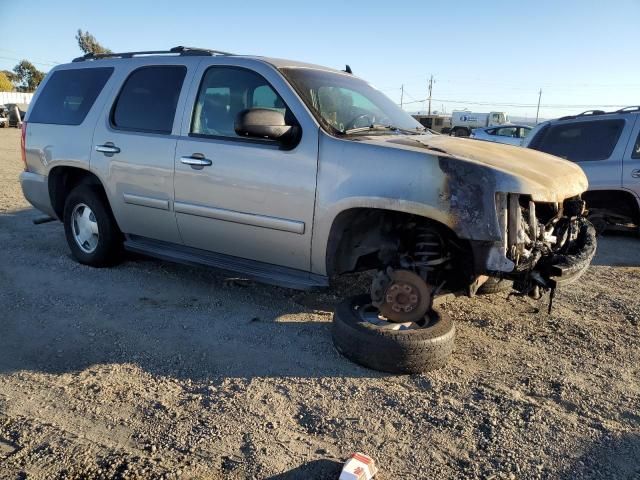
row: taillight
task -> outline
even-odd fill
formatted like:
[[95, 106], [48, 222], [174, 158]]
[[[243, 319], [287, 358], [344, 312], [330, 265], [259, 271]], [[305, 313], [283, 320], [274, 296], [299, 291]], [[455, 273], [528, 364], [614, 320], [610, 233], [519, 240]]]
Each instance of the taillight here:
[[26, 122], [22, 122], [21, 133], [21, 155], [25, 170], [26, 171], [28, 170], [26, 158], [26, 134], [27, 124]]

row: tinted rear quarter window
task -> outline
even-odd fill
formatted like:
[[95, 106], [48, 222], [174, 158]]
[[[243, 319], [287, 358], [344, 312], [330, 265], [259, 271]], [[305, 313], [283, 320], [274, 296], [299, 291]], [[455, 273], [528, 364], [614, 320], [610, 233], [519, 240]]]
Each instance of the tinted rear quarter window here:
[[640, 159], [640, 133], [637, 138], [632, 152], [632, 158], [635, 159]]
[[113, 71], [113, 68], [88, 68], [86, 69], [62, 70], [54, 72], [43, 88], [31, 113], [29, 121], [33, 123], [38, 123], [68, 125], [81, 125]]
[[167, 134], [171, 133], [178, 100], [187, 68], [183, 66], [154, 66], [140, 68], [131, 73], [124, 84], [113, 108], [111, 119], [112, 125], [118, 129]]
[[604, 120], [553, 125], [546, 129], [541, 139], [535, 138], [535, 149], [576, 162], [605, 160], [610, 157], [619, 139], [624, 126], [624, 119]]

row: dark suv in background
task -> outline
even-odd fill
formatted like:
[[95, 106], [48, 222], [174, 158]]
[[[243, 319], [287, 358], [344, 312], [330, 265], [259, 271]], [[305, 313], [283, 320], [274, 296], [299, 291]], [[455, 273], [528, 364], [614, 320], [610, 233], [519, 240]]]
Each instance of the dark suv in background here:
[[539, 124], [526, 139], [523, 146], [537, 150], [570, 160], [579, 164], [587, 175], [590, 189], [582, 195], [589, 209], [589, 217], [599, 233], [609, 229], [637, 229], [640, 225], [640, 106], [632, 106], [611, 113], [598, 110], [588, 111], [578, 115], [564, 117]]

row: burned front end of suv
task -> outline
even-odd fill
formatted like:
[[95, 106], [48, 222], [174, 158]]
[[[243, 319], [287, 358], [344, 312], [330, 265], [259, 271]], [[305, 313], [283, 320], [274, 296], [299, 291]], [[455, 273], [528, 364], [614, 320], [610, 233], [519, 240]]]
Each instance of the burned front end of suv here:
[[559, 158], [515, 147], [496, 148], [484, 142], [457, 143], [438, 139], [443, 153], [439, 158], [439, 166], [445, 177], [445, 183], [441, 191], [441, 200], [450, 212], [456, 233], [462, 238], [467, 239], [473, 254], [473, 274], [469, 292], [472, 296], [488, 277], [512, 280], [515, 291], [538, 298], [546, 291], [553, 292], [557, 287], [575, 281], [586, 271], [595, 253], [597, 241], [594, 228], [585, 217], [585, 204], [580, 196], [588, 187], [587, 178], [578, 166]]
[[529, 195], [497, 192], [495, 196], [496, 213], [502, 240], [496, 243], [488, 250], [487, 273], [500, 278], [508, 278], [514, 280], [514, 290], [538, 299], [544, 292], [575, 281], [586, 271], [595, 253], [597, 243], [595, 230], [585, 216], [585, 202], [578, 196], [568, 198], [561, 202], [534, 202]]

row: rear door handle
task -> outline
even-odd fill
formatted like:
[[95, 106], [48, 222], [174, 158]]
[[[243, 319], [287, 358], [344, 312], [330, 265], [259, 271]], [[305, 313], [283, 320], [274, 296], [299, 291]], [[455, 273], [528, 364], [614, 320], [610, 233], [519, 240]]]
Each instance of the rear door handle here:
[[212, 160], [205, 158], [203, 154], [195, 153], [190, 156], [184, 156], [180, 159], [183, 164], [189, 165], [193, 168], [200, 169], [203, 167], [212, 165]]
[[640, 169], [634, 169], [633, 171], [632, 169], [631, 176], [634, 178], [640, 178]]
[[96, 151], [99, 152], [106, 154], [110, 154], [112, 155], [118, 153], [120, 153], [120, 148], [116, 147], [113, 143], [109, 142], [103, 145], [97, 145], [95, 148]]

